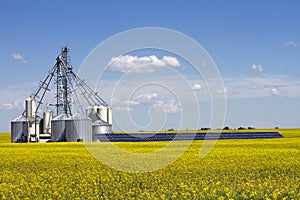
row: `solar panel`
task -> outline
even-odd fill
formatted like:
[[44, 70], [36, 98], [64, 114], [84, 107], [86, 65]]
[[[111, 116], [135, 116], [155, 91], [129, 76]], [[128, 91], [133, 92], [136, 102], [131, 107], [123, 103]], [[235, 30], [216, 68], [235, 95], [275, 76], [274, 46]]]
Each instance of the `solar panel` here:
[[187, 140], [212, 140], [235, 139], [243, 139], [276, 138], [284, 138], [279, 132], [237, 132], [239, 133], [233, 132], [223, 132], [221, 133], [176, 133], [168, 133], [146, 134], [115, 134], [111, 133], [103, 134], [96, 134], [95, 136], [99, 142], [142, 142], [165, 141], [169, 141], [176, 140], [174, 141]]

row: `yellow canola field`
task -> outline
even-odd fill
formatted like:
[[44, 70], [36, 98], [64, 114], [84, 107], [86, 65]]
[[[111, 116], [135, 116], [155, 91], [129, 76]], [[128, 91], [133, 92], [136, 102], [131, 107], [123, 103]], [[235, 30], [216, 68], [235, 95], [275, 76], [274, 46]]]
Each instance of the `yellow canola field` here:
[[[194, 141], [188, 150], [178, 159], [170, 165], [157, 171], [144, 173], [127, 173], [113, 169], [101, 163], [90, 154], [82, 143], [48, 143], [12, 144], [8, 141], [0, 143], [0, 199], [300, 199], [300, 136], [294, 133], [297, 137], [273, 139], [227, 140], [218, 141], [212, 151], [205, 158], [199, 158], [199, 152], [203, 141]], [[146, 143], [117, 143], [118, 147], [134, 152], [147, 152], [161, 148], [169, 142], [148, 142]], [[177, 141], [176, 149], [184, 146], [185, 141]], [[106, 147], [105, 143], [101, 143], [102, 147]], [[121, 161], [127, 159], [120, 156]], [[173, 156], [171, 150], [169, 155], [164, 156]]]

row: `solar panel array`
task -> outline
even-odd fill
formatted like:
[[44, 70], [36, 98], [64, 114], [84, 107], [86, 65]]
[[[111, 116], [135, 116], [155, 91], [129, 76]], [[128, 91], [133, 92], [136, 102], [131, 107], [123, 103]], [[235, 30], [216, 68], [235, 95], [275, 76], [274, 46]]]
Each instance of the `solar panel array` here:
[[279, 132], [223, 132], [221, 133], [168, 133], [146, 134], [140, 133], [142, 134], [115, 134], [111, 133], [103, 134], [96, 134], [95, 136], [99, 142], [138, 142], [165, 141], [169, 141], [176, 140], [174, 141], [187, 140], [212, 140], [235, 139], [255, 139], [262, 138], [260, 139], [271, 138], [284, 138]]

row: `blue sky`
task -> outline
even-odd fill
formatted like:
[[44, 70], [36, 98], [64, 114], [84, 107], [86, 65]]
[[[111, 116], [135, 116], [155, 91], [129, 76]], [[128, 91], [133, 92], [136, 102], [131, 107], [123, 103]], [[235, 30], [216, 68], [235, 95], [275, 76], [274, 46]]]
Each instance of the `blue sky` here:
[[[300, 99], [300, 34], [299, 17], [300, 1], [292, 1], [187, 1], [139, 1], [132, 0], [128, 1], [63, 1], [0, 1], [0, 8], [0, 66], [1, 70], [0, 91], [2, 97], [0, 101], [0, 131], [10, 131], [10, 121], [22, 113], [23, 101], [34, 90], [38, 81], [42, 79], [53, 65], [61, 47], [65, 45], [69, 46], [72, 63], [75, 72], [92, 49], [109, 37], [120, 32], [135, 28], [148, 27], [160, 27], [172, 29], [183, 33], [192, 38], [204, 47], [216, 64], [223, 78], [227, 95], [227, 108], [225, 124], [234, 128], [241, 126], [268, 127], [299, 127]], [[199, 104], [203, 111], [205, 117], [201, 117], [201, 126], [209, 126], [209, 121], [206, 103], [200, 100]], [[198, 83], [203, 87], [197, 94], [201, 100], [201, 94], [205, 96], [205, 88], [200, 79], [190, 79], [193, 84]], [[176, 112], [170, 114], [170, 121], [163, 128], [176, 128], [176, 122], [171, 120], [176, 118]], [[157, 99], [156, 105], [166, 105], [172, 99]], [[144, 108], [140, 108], [140, 112], [132, 114], [142, 121]], [[149, 56], [154, 54], [162, 61], [164, 54], [157, 52], [149, 52]], [[147, 56], [146, 52], [138, 54], [131, 54], [139, 57]], [[184, 61], [177, 56], [178, 60], [183, 67]], [[148, 94], [156, 93], [149, 89]], [[145, 122], [149, 117], [147, 112]]]

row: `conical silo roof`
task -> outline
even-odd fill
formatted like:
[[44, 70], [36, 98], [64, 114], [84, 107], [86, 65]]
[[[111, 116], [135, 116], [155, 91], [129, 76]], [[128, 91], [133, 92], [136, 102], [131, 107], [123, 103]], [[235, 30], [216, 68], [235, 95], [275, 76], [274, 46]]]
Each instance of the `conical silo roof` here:
[[22, 115], [19, 116], [13, 120], [12, 119], [13, 122], [22, 121], [26, 121], [27, 120], [26, 117], [25, 117]]
[[68, 118], [69, 117], [65, 114], [63, 113], [59, 115], [52, 119], [53, 120], [67, 120]]

